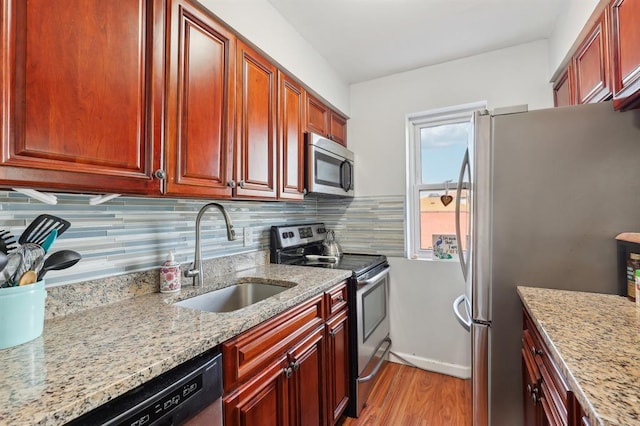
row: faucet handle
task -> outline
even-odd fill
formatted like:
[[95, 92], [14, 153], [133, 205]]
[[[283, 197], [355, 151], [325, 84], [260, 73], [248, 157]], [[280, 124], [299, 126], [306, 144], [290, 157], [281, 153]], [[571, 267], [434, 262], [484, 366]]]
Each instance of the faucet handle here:
[[193, 264], [192, 263], [192, 267], [184, 271], [184, 276], [187, 278], [189, 278], [197, 276], [200, 274], [200, 270], [198, 269], [193, 268]]

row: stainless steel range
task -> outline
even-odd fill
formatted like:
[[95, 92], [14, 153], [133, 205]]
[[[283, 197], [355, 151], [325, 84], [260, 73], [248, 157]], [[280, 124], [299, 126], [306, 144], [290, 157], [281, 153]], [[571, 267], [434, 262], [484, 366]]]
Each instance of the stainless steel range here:
[[323, 222], [298, 225], [276, 226], [271, 227], [270, 247], [272, 263], [317, 267], [332, 268], [353, 271], [348, 284], [348, 294], [350, 346], [350, 401], [345, 414], [351, 417], [358, 417], [365, 404], [372, 386], [378, 376], [379, 369], [386, 360], [390, 349], [388, 301], [389, 289], [389, 265], [385, 255], [358, 254], [346, 253], [338, 258], [323, 255], [323, 243], [327, 230]]

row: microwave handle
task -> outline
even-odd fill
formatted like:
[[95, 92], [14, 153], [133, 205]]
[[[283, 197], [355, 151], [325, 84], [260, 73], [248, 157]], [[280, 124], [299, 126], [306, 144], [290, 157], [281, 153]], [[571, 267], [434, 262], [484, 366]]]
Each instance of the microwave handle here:
[[[352, 167], [350, 161], [344, 160], [340, 166], [340, 187], [347, 192], [351, 189], [352, 185]], [[348, 174], [348, 179], [345, 179], [345, 168]]]

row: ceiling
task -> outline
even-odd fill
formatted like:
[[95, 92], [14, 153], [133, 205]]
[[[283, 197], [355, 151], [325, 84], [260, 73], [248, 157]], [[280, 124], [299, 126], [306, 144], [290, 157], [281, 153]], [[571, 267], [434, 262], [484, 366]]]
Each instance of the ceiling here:
[[553, 30], [556, 18], [569, 0], [268, 0], [279, 12], [328, 62], [346, 83], [356, 83], [388, 75], [549, 37]]

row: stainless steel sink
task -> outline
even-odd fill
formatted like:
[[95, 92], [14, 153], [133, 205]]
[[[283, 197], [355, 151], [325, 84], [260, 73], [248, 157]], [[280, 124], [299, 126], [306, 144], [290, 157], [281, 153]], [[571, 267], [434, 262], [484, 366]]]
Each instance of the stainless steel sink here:
[[199, 310], [218, 313], [235, 311], [249, 306], [291, 288], [291, 285], [285, 286], [271, 284], [260, 282], [242, 282], [227, 287], [177, 302], [173, 305]]

